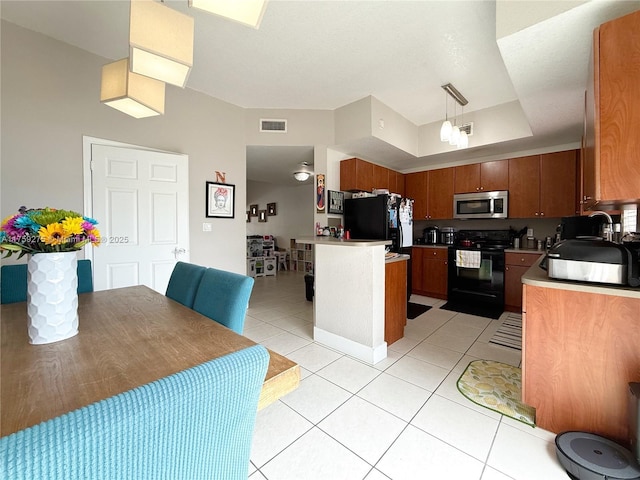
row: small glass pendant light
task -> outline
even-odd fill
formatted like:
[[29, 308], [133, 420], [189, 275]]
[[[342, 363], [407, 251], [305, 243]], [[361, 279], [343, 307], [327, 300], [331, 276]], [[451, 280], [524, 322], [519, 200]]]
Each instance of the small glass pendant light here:
[[449, 144], [453, 146], [457, 146], [460, 136], [460, 130], [458, 126], [456, 125], [455, 124], [452, 128], [452, 132], [449, 140]]
[[448, 118], [448, 96], [445, 91], [445, 120], [441, 127], [440, 134], [440, 138], [441, 142], [448, 142], [450, 139], [452, 131], [452, 125]]
[[457, 146], [459, 149], [463, 149], [468, 147], [468, 136], [465, 130], [461, 130], [459, 133], [459, 137], [458, 141]]

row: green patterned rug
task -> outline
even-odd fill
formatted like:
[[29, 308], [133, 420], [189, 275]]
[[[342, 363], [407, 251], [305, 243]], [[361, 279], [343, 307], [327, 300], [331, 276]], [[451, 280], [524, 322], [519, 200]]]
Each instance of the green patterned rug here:
[[457, 382], [458, 390], [472, 402], [522, 422], [531, 426], [535, 427], [535, 409], [521, 402], [521, 370], [516, 367], [495, 361], [483, 360], [471, 361]]

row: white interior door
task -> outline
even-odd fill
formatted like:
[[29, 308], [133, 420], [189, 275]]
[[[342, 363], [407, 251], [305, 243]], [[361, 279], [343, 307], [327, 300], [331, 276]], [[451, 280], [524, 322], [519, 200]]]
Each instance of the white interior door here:
[[184, 155], [121, 147], [93, 144], [91, 148], [91, 163], [93, 218], [98, 221], [102, 239], [101, 245], [93, 250], [94, 290], [102, 290], [142, 284], [164, 294], [176, 260], [189, 261], [188, 190], [188, 158]]

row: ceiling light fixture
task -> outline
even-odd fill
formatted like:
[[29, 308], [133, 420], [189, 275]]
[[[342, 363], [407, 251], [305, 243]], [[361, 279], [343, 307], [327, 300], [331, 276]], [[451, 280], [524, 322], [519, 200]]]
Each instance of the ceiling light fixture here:
[[201, 10], [228, 18], [248, 26], [258, 29], [265, 11], [267, 2], [266, 0], [189, 0], [189, 6]]
[[131, 71], [135, 73], [149, 77], [184, 88], [193, 63], [194, 22], [193, 18], [152, 0], [131, 0], [130, 5], [130, 36], [129, 41], [130, 47]]
[[[461, 132], [459, 127], [456, 124], [455, 103], [454, 105], [454, 124], [452, 125], [448, 118], [448, 108], [446, 108], [446, 116], [440, 130], [440, 140], [443, 142], [447, 142], [451, 145], [460, 148], [468, 148], [468, 138], [466, 132]], [[468, 104], [467, 99], [450, 83], [441, 86], [449, 96], [453, 98], [455, 102], [463, 107]]]
[[452, 132], [452, 125], [448, 118], [448, 96], [445, 92], [445, 120], [442, 125], [440, 131], [440, 138], [442, 142], [448, 142]]
[[293, 175], [295, 179], [296, 180], [302, 182], [307, 180], [310, 176], [311, 175], [307, 172], [303, 172], [301, 171], [299, 172], [295, 172]]
[[128, 57], [106, 65], [102, 66], [101, 93], [101, 102], [124, 113], [136, 118], [141, 118], [164, 114], [165, 84], [157, 80], [130, 72]]
[[[466, 130], [462, 129], [459, 129], [459, 134], [458, 139], [456, 144], [458, 149], [468, 148], [468, 136]], [[464, 125], [464, 107], [462, 107], [461, 124]]]
[[293, 177], [299, 182], [303, 182], [309, 179], [313, 172], [311, 171], [310, 171], [308, 162], [302, 162], [301, 161], [299, 170], [298, 170], [293, 173]]

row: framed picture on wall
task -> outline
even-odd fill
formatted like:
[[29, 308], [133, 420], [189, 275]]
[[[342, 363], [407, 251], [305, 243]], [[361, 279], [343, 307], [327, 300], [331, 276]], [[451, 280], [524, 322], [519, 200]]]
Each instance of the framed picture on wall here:
[[258, 213], [258, 221], [261, 222], [267, 222], [267, 210], [259, 210]]
[[234, 218], [235, 200], [235, 185], [206, 181], [206, 217], [211, 218]]
[[258, 204], [254, 204], [250, 205], [249, 215], [252, 216], [258, 216]]
[[273, 216], [277, 215], [277, 212], [276, 203], [268, 203], [267, 206], [267, 215], [269, 216]]
[[344, 192], [340, 191], [333, 191], [329, 190], [328, 193], [329, 204], [328, 205], [328, 214], [343, 214], [344, 212], [343, 208], [344, 202]]
[[316, 177], [316, 213], [325, 213], [326, 209], [325, 204], [325, 174], [317, 174]]

